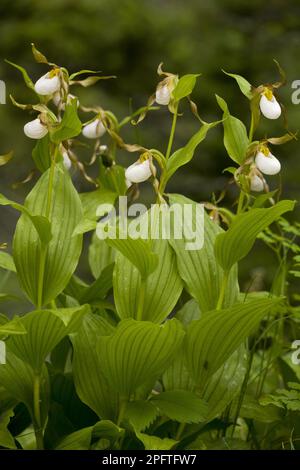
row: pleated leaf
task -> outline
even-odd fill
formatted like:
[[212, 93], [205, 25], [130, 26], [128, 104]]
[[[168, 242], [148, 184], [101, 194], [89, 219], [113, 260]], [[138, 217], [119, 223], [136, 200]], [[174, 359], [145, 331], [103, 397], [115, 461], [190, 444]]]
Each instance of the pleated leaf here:
[[[82, 236], [72, 236], [74, 228], [82, 217], [82, 209], [80, 201], [69, 176], [60, 166], [56, 165], [53, 181], [53, 188], [51, 210], [51, 218], [52, 238], [45, 250], [42, 245], [34, 228], [25, 216], [21, 216], [16, 227], [13, 246], [13, 254], [19, 279], [22, 287], [32, 302], [36, 305], [45, 305], [55, 298], [66, 286], [77, 265], [81, 250]], [[47, 170], [41, 177], [27, 198], [25, 205], [32, 213], [44, 216], [46, 209], [50, 170]]]
[[[7, 351], [6, 364], [0, 365], [0, 383], [10, 395], [13, 398], [20, 402], [24, 403], [33, 417], [34, 415], [33, 395], [34, 373], [32, 367], [10, 351]], [[41, 399], [40, 403], [42, 423], [45, 423], [48, 411], [49, 401], [49, 379], [46, 366], [44, 365], [41, 371], [41, 394], [40, 392]]]
[[[223, 270], [218, 264], [214, 252], [214, 246], [217, 235], [222, 233], [222, 229], [218, 226], [209, 218], [207, 214], [204, 214], [204, 243], [202, 249], [192, 250], [186, 250], [186, 239], [171, 239], [170, 242], [176, 254], [179, 273], [185, 284], [186, 288], [192, 297], [196, 299], [202, 312], [213, 310], [216, 306], [223, 278]], [[231, 306], [237, 299], [239, 290], [237, 276], [236, 266], [229, 275], [228, 287], [225, 297], [224, 306]], [[170, 194], [169, 199], [172, 204], [191, 204], [195, 206], [195, 202], [183, 196], [174, 194]], [[197, 235], [200, 239], [203, 228], [200, 222], [197, 222]]]
[[183, 423], [196, 423], [207, 420], [206, 419], [208, 408], [206, 402], [200, 398], [194, 393], [190, 391], [180, 390], [165, 391], [151, 398], [151, 402], [157, 407], [162, 415], [166, 415], [170, 419]]
[[207, 420], [210, 421], [220, 415], [231, 401], [235, 398], [240, 391], [246, 373], [247, 357], [244, 345], [241, 345], [224, 363], [209, 379], [202, 396], [208, 405], [208, 411]]
[[148, 322], [138, 322], [132, 319], [128, 319], [120, 322], [114, 334], [108, 337], [101, 337], [98, 346], [99, 359], [102, 365], [102, 369], [112, 389], [117, 390], [121, 396], [129, 398], [132, 393], [139, 387], [151, 380], [155, 381], [164, 371], [170, 363], [174, 354], [181, 344], [184, 334], [184, 332], [179, 322], [173, 319], [161, 326]]
[[184, 343], [186, 363], [189, 370], [196, 384], [203, 385], [210, 376], [218, 370], [248, 336], [253, 333], [260, 323], [263, 318], [282, 302], [282, 298], [273, 298], [271, 299], [260, 299], [237, 304], [224, 310], [211, 312], [198, 320], [194, 321], [189, 325]]
[[146, 279], [156, 268], [158, 264], [158, 255], [151, 250], [151, 245], [148, 241], [141, 239], [133, 239], [129, 237], [125, 239], [106, 239], [107, 244], [118, 251], [132, 263], [138, 270], [142, 279]]
[[114, 262], [115, 258], [115, 250], [107, 244], [105, 240], [99, 239], [95, 232], [91, 243], [89, 247], [89, 253], [88, 255], [90, 268], [93, 275], [96, 280], [100, 276], [102, 271], [109, 265]]
[[12, 338], [8, 339], [8, 345], [10, 350], [24, 361], [29, 363], [37, 373], [40, 370], [47, 356], [65, 336], [77, 330], [81, 324], [83, 316], [87, 313], [88, 309], [85, 305], [82, 307], [52, 310], [47, 310], [35, 311], [27, 314], [20, 319], [27, 333], [24, 337]]
[[223, 269], [228, 271], [235, 263], [245, 257], [251, 249], [259, 233], [262, 231], [279, 218], [284, 213], [293, 210], [295, 203], [294, 201], [284, 200], [279, 202], [275, 205], [269, 208], [263, 208], [253, 209], [248, 212], [236, 216], [234, 220], [227, 231], [218, 235], [215, 244], [215, 253], [218, 262]]
[[[176, 258], [174, 253], [167, 240], [159, 237], [155, 240], [154, 236], [151, 240], [151, 250], [158, 256], [158, 263], [156, 268], [153, 273], [148, 276], [145, 282], [145, 295], [143, 301], [143, 305], [141, 319], [159, 323], [166, 319], [176, 304], [182, 291], [182, 283], [176, 267]], [[114, 292], [114, 296], [117, 312], [120, 318], [136, 318], [141, 294], [141, 275], [137, 268], [124, 256], [118, 252], [115, 265], [113, 282]], [[155, 207], [151, 214], [151, 220], [153, 220], [154, 228], [158, 222], [158, 214]], [[150, 211], [140, 217], [142, 228], [143, 226], [144, 217], [150, 217]]]
[[89, 406], [100, 418], [116, 420], [116, 415], [118, 407], [118, 399], [117, 392], [113, 389], [109, 388], [107, 381], [103, 373], [103, 361], [99, 356], [96, 349], [97, 342], [101, 336], [110, 334], [114, 331], [113, 327], [99, 316], [93, 315], [87, 315], [84, 319], [82, 326], [77, 334], [71, 336], [74, 349], [73, 366], [73, 373], [76, 390], [82, 402]]
[[28, 332], [27, 331], [20, 318], [16, 317], [9, 321], [5, 318], [1, 316], [0, 321], [0, 338], [2, 338], [11, 335], [24, 335]]

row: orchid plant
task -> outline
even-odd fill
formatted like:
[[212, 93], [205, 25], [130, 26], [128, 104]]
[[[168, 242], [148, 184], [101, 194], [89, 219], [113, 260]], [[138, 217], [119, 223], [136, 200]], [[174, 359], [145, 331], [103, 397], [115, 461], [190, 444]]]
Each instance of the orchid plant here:
[[[159, 81], [146, 105], [122, 119], [99, 105], [87, 108], [74, 93], [78, 86], [88, 87], [108, 78], [88, 69], [72, 73], [65, 68], [51, 62], [32, 44], [33, 58], [49, 70], [34, 83], [24, 67], [8, 62], [22, 73], [25, 83], [32, 93], [34, 103], [22, 104], [11, 96], [12, 104], [32, 115], [24, 126], [25, 137], [35, 141], [31, 159], [40, 175], [22, 205], [0, 194], [0, 205], [12, 207], [20, 213], [14, 235], [11, 255], [6, 249], [6, 240], [1, 240], [0, 262], [1, 272], [17, 277], [21, 293], [31, 302], [31, 310], [24, 315], [0, 316], [0, 447], [7, 449], [222, 449], [262, 449], [299, 447], [300, 374], [290, 357], [291, 343], [300, 336], [298, 297], [291, 298], [288, 288], [290, 278], [298, 277], [300, 224], [289, 222], [284, 215], [294, 209], [295, 201], [281, 200], [273, 176], [280, 172], [281, 164], [271, 151], [272, 146], [284, 144], [296, 136], [290, 131], [279, 137], [259, 137], [259, 119], [279, 119], [283, 111], [276, 92], [285, 82], [285, 74], [277, 63], [281, 81], [254, 87], [243, 77], [229, 73], [250, 103], [250, 127], [231, 114], [225, 99], [216, 96], [223, 115], [216, 122], [203, 121], [191, 96], [200, 74], [188, 74], [181, 77], [158, 68]], [[153, 186], [153, 204], [169, 213], [175, 205], [197, 207], [198, 203], [181, 195], [167, 193], [168, 182], [181, 167], [189, 163], [208, 133], [218, 126], [223, 126], [225, 149], [233, 164], [228, 168], [230, 183], [236, 186], [237, 200], [233, 207], [221, 207], [222, 199], [203, 202], [206, 211], [201, 224], [196, 220], [196, 230], [204, 234], [202, 247], [186, 250], [187, 233], [180, 238], [130, 237], [98, 238], [97, 228], [109, 214], [102, 205], [117, 206], [120, 197], [127, 197], [131, 204], [137, 200], [145, 182]], [[250, 253], [257, 238], [265, 244], [265, 250], [274, 250], [278, 264], [271, 291], [240, 291], [238, 263]], [[173, 120], [166, 151], [125, 142], [122, 132], [125, 125], [139, 126], [148, 113], [154, 113], [161, 105]], [[183, 147], [174, 150], [177, 123], [183, 118], [180, 109], [183, 100], [187, 100], [200, 128]], [[84, 238], [87, 232], [92, 233], [89, 243], [88, 260], [93, 282], [83, 282], [77, 270]], [[78, 193], [72, 179], [76, 170], [89, 182], [91, 191]], [[118, 161], [119, 149], [135, 155], [126, 169]], [[151, 208], [135, 220], [142, 226], [150, 214]], [[90, 162], [84, 161], [80, 153], [83, 147], [90, 150]], [[12, 152], [1, 157], [0, 164], [8, 163]], [[97, 176], [91, 176], [90, 166], [97, 168]], [[5, 283], [0, 297], [6, 298]], [[158, 216], [155, 223], [160, 226], [161, 220]]]

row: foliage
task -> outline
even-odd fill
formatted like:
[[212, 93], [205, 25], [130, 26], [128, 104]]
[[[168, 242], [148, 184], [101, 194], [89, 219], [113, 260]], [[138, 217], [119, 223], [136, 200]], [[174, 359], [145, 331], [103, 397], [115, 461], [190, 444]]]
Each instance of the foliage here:
[[[108, 78], [97, 71], [85, 70], [70, 75], [67, 68], [54, 64], [32, 44], [33, 55], [37, 63], [48, 67], [47, 76], [41, 76], [40, 89], [22, 66], [12, 64], [21, 74], [32, 93], [34, 103], [20, 104], [12, 97], [13, 105], [34, 114], [35, 119], [27, 123], [24, 130], [27, 136], [38, 140], [32, 152], [39, 177], [22, 205], [1, 195], [0, 203], [21, 212], [14, 234], [12, 256], [1, 245], [0, 266], [7, 276], [15, 276], [19, 283], [19, 295], [28, 297], [28, 311], [11, 319], [6, 315], [0, 315], [0, 448], [75, 449], [216, 449], [227, 443], [230, 448], [281, 448], [281, 444], [288, 441], [292, 431], [291, 420], [299, 411], [299, 378], [286, 358], [286, 352], [299, 330], [299, 309], [287, 290], [288, 279], [298, 275], [299, 251], [299, 224], [289, 222], [286, 214], [293, 210], [296, 201], [280, 200], [279, 192], [270, 192], [256, 157], [261, 152], [267, 159], [269, 146], [287, 143], [295, 136], [290, 132], [282, 137], [255, 139], [258, 124], [262, 119], [258, 98], [278, 92], [281, 82], [253, 86], [243, 77], [231, 74], [250, 106], [251, 128], [232, 115], [224, 99], [217, 97], [222, 113], [221, 119], [207, 123], [199, 115], [196, 103], [190, 99], [200, 74], [175, 75], [158, 67], [159, 83], [146, 105], [120, 119], [114, 112], [98, 105], [86, 106], [71, 92], [76, 85], [86, 87]], [[171, 178], [193, 159], [195, 150], [222, 125], [224, 146], [234, 165], [229, 169], [239, 194], [235, 212], [220, 205], [221, 200], [200, 205], [182, 195], [166, 192]], [[238, 268], [240, 261], [255, 250], [257, 238], [275, 253], [278, 265], [271, 291], [243, 290], [239, 283]], [[157, 111], [156, 101], [172, 117], [171, 129], [165, 152], [157, 148], [127, 141], [123, 128], [137, 125]], [[194, 136], [187, 136], [185, 145], [175, 149], [174, 137], [178, 120], [185, 105], [189, 107], [198, 125]], [[89, 243], [88, 259], [93, 281], [85, 282], [76, 272], [82, 252], [82, 238]], [[134, 204], [147, 184], [155, 203], [144, 211]], [[127, 170], [121, 165], [120, 152], [138, 155]], [[89, 191], [79, 191], [75, 183], [78, 175], [94, 187]], [[186, 205], [191, 211], [192, 217], [173, 221], [177, 210], [182, 216]], [[264, 182], [259, 195], [253, 186], [255, 176]], [[90, 152], [90, 164], [83, 163], [82, 150]], [[297, 448], [299, 430], [295, 429], [293, 445]], [[273, 430], [280, 418], [282, 425], [275, 436]], [[3, 283], [0, 299], [8, 296]], [[17, 414], [21, 406], [28, 419]], [[192, 234], [199, 243], [191, 248]], [[90, 173], [89, 166], [96, 168], [96, 177]], [[32, 433], [32, 440], [25, 440], [23, 435]], [[3, 158], [0, 163], [3, 167], [10, 160]]]

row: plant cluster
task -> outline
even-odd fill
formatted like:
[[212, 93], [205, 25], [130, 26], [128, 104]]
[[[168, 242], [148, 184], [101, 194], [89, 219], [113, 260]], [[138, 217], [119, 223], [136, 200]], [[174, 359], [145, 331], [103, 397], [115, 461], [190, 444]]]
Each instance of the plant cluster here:
[[[34, 104], [21, 104], [12, 96], [12, 103], [33, 116], [24, 126], [25, 136], [36, 141], [32, 154], [33, 161], [40, 174], [23, 205], [0, 195], [0, 204], [10, 206], [21, 213], [13, 236], [12, 256], [7, 251], [3, 240], [0, 253], [0, 268], [12, 276], [17, 276], [20, 288], [33, 305], [26, 315], [0, 316], [0, 447], [11, 449], [248, 449], [297, 448], [300, 431], [299, 373], [290, 359], [291, 344], [299, 334], [299, 297], [291, 298], [288, 288], [289, 276], [299, 276], [299, 224], [289, 222], [284, 215], [294, 209], [295, 201], [280, 200], [281, 191], [267, 186], [282, 166], [270, 149], [296, 137], [289, 130], [282, 136], [258, 138], [260, 119], [279, 119], [283, 111], [276, 92], [285, 82], [284, 72], [279, 65], [280, 81], [254, 87], [243, 77], [229, 73], [250, 103], [250, 127], [231, 114], [226, 100], [216, 96], [223, 115], [218, 121], [207, 123], [200, 116], [191, 96], [199, 75], [189, 74], [181, 77], [158, 68], [159, 82], [147, 105], [121, 119], [99, 105], [85, 107], [73, 93], [77, 86], [87, 87], [107, 78], [90, 69], [73, 73], [51, 62], [32, 45], [34, 59], [49, 69], [35, 84], [23, 67], [9, 62], [21, 72], [34, 97]], [[199, 249], [187, 250], [188, 233], [181, 238], [137, 237], [98, 238], [96, 228], [107, 220], [107, 211], [99, 211], [99, 206], [118, 204], [118, 196], [127, 196], [132, 203], [139, 197], [140, 183], [152, 184], [155, 206], [169, 213], [173, 205], [197, 207], [197, 203], [181, 195], [166, 193], [167, 183], [181, 167], [189, 163], [209, 131], [223, 125], [225, 150], [233, 163], [227, 170], [240, 193], [235, 208], [223, 207], [214, 199], [205, 203], [203, 246]], [[275, 253], [278, 265], [271, 291], [239, 290], [238, 263], [248, 255], [258, 237]], [[125, 125], [139, 125], [148, 113], [157, 111], [158, 105], [166, 107], [172, 117], [171, 131], [165, 151], [125, 142], [121, 132]], [[181, 118], [181, 100], [187, 100], [200, 128], [183, 147], [173, 151], [177, 123]], [[82, 252], [83, 236], [92, 231], [88, 255], [93, 283], [84, 282], [75, 272]], [[78, 170], [91, 185], [91, 192], [77, 193], [71, 177]], [[163, 223], [160, 210], [142, 213], [135, 222], [144, 226], [151, 212], [158, 230]], [[138, 155], [127, 169], [118, 163], [119, 149]], [[82, 161], [81, 148], [90, 148], [90, 162]], [[89, 176], [89, 165], [98, 165], [97, 178]], [[11, 152], [0, 158], [1, 165], [12, 159]], [[0, 299], [7, 297], [4, 282]], [[196, 232], [203, 230], [196, 222]]]

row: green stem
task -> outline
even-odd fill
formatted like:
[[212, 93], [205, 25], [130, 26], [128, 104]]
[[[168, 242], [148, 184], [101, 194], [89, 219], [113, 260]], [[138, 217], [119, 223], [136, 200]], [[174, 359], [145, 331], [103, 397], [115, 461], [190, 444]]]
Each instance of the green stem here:
[[252, 111], [251, 116], [251, 120], [249, 134], [249, 143], [252, 143], [254, 132], [254, 115]]
[[[41, 309], [43, 301], [43, 291], [45, 268], [47, 246], [42, 245], [41, 250], [39, 264], [38, 292], [37, 309]], [[49, 218], [51, 214], [52, 196], [53, 190], [54, 174], [55, 170], [56, 158], [58, 150], [58, 146], [56, 146], [54, 152], [53, 157], [51, 163], [49, 178], [47, 197], [45, 216], [47, 218]]]
[[178, 112], [178, 103], [179, 105], [178, 101], [175, 106], [173, 117], [172, 125], [169, 140], [165, 159], [168, 160], [170, 156], [174, 139], [175, 132], [177, 120]]
[[186, 423], [180, 423], [180, 424], [177, 431], [175, 439], [177, 441], [179, 441], [185, 429]]
[[34, 375], [33, 390], [33, 397], [34, 419], [34, 430], [35, 432], [37, 449], [41, 451], [44, 447], [43, 440], [43, 433], [41, 423], [40, 400], [40, 377], [39, 373]]
[[117, 421], [117, 426], [120, 426], [123, 420], [126, 409], [127, 403], [127, 399], [121, 398], [120, 400], [119, 413]]
[[238, 203], [237, 214], [239, 214], [243, 211], [243, 207], [244, 199], [245, 196], [243, 191], [241, 191], [239, 197]]
[[235, 429], [240, 412], [243, 403], [244, 397], [246, 392], [252, 366], [253, 359], [254, 357], [254, 353], [255, 347], [252, 347], [249, 358], [248, 363], [247, 369], [245, 375], [241, 389], [238, 400], [237, 408], [233, 422], [233, 425], [231, 437], [233, 437]]
[[144, 307], [145, 295], [146, 281], [145, 279], [141, 279], [140, 292], [138, 304], [136, 319], [139, 321], [142, 321], [143, 311]]
[[225, 271], [224, 274], [223, 278], [220, 292], [216, 308], [216, 310], [221, 310], [223, 305], [224, 299], [229, 277], [229, 271]]

